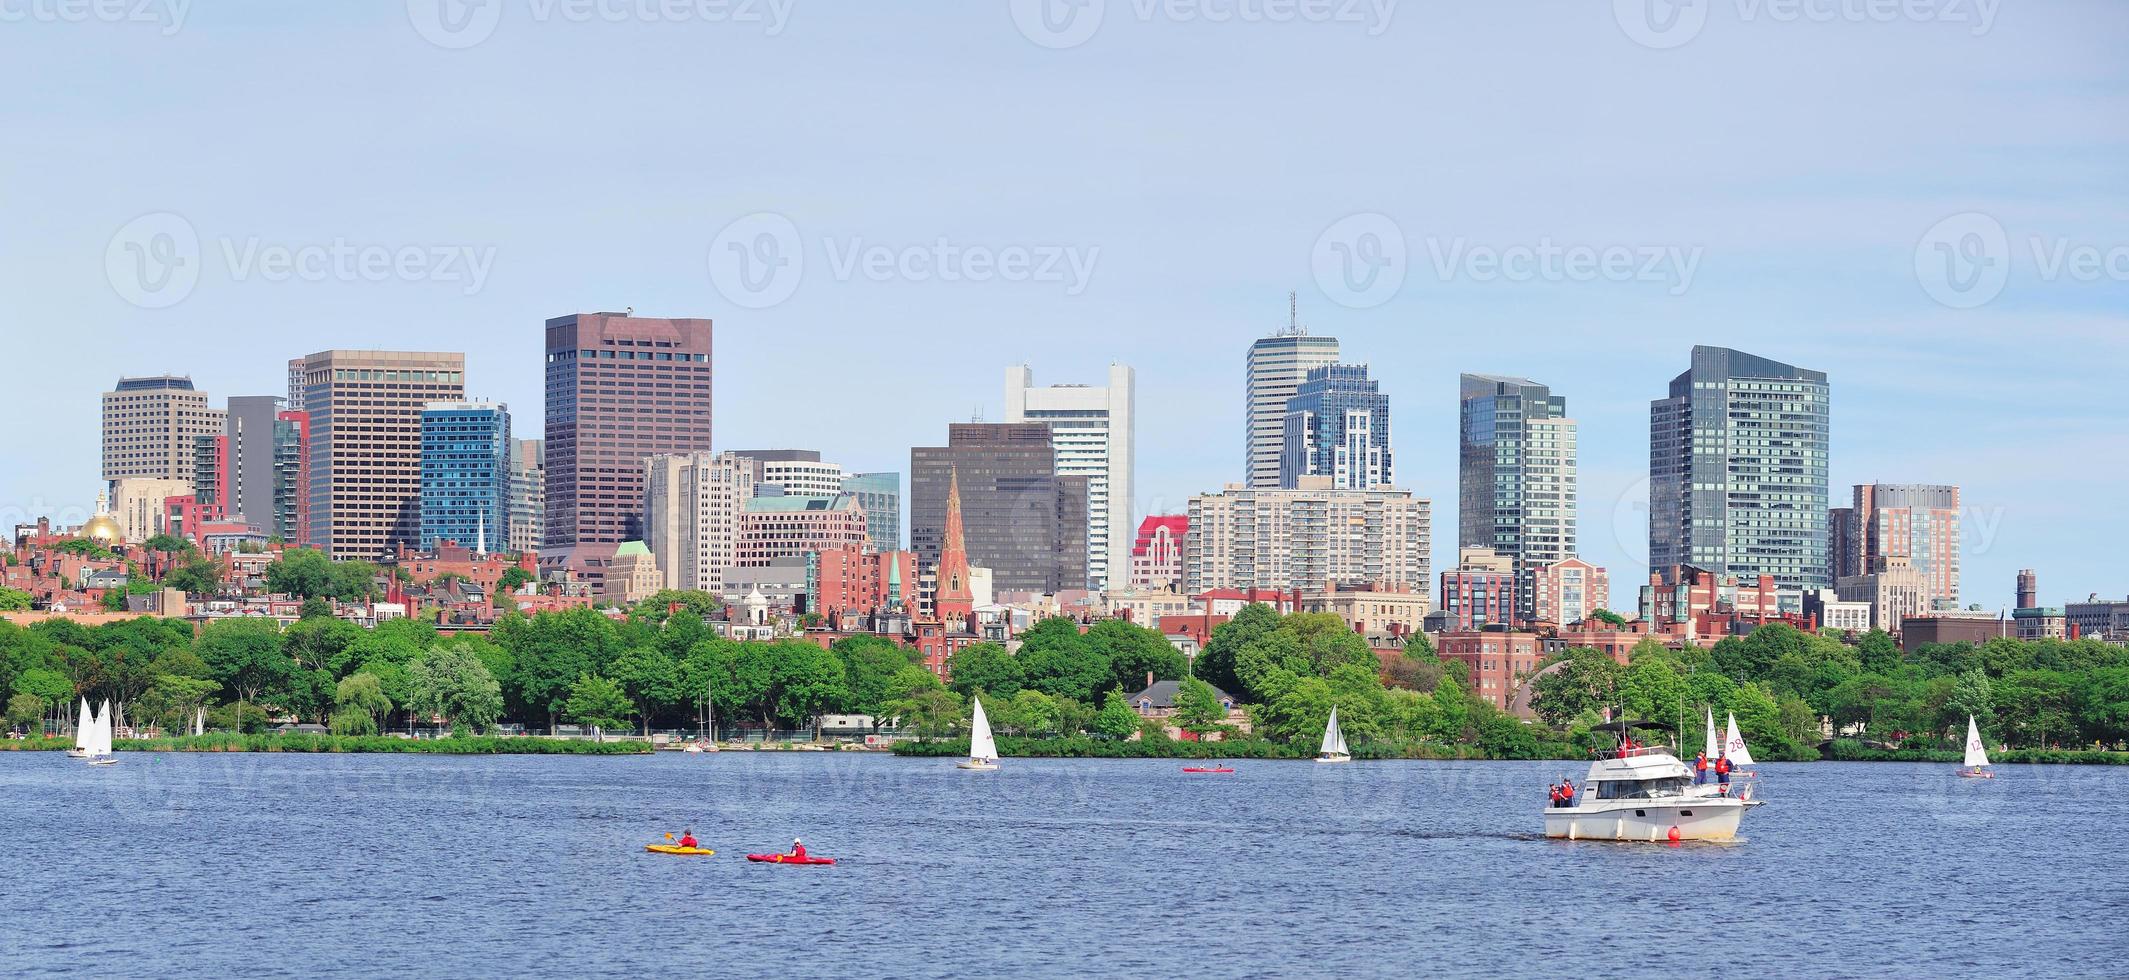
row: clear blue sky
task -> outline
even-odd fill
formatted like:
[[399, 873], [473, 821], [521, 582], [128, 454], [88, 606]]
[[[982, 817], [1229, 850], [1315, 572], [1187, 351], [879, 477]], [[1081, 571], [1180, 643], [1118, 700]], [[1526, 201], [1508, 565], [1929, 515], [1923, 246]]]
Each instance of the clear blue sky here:
[[[471, 393], [511, 403], [522, 435], [540, 431], [542, 319], [582, 309], [714, 317], [718, 325], [718, 443], [815, 446], [852, 468], [906, 470], [909, 445], [938, 443], [949, 420], [1001, 416], [1002, 366], [1027, 360], [1040, 382], [1097, 382], [1112, 359], [1138, 368], [1140, 514], [1240, 476], [1242, 355], [1251, 339], [1285, 322], [1287, 290], [1299, 289], [1303, 321], [1372, 366], [1392, 396], [1400, 480], [1435, 501], [1439, 568], [1452, 560], [1456, 372], [1526, 374], [1565, 394], [1582, 430], [1582, 551], [1612, 569], [1621, 607], [1643, 569], [1647, 407], [1697, 343], [1728, 345], [1831, 373], [1835, 499], [1856, 481], [1960, 483], [1969, 504], [1966, 601], [2007, 605], [2016, 568], [2038, 568], [2046, 602], [2129, 591], [2129, 412], [2121, 391], [2129, 355], [2129, 7], [2107, 3], [1923, 3], [1924, 18], [1874, 22], [1861, 0], [1812, 0], [1820, 21], [1774, 0], [1706, 0], [1650, 21], [1634, 1], [1405, 3], [1333, 22], [1206, 21], [1193, 6], [1110, 0], [1046, 22], [1022, 3], [793, 2], [780, 23], [644, 19], [633, 0], [606, 0], [590, 12], [535, 0], [494, 0], [460, 11], [398, 1], [361, 4], [199, 3], [157, 23], [57, 22], [41, 15], [1, 24], [0, 287], [6, 302], [0, 518], [48, 511], [78, 518], [98, 488], [97, 398], [120, 374], [185, 373], [217, 397], [281, 392], [286, 358], [331, 346], [466, 350]], [[844, 267], [851, 244], [895, 250], [943, 240], [958, 249], [1063, 248], [1094, 259], [1090, 279], [999, 276], [975, 282]], [[731, 222], [767, 211], [799, 231], [803, 273], [782, 301], [752, 310], [711, 277], [711, 244]], [[462, 266], [324, 270], [321, 282], [272, 270], [272, 253], [336, 243], [493, 254], [477, 290]], [[1380, 220], [1332, 227], [1351, 214], [1380, 214], [1405, 245], [1402, 286], [1355, 293], [1322, 261]], [[1633, 274], [1495, 275], [1482, 256], [1546, 244], [1626, 251]], [[199, 241], [192, 284], [143, 293], [140, 273], [165, 255], [166, 212]], [[1941, 238], [1964, 265], [1949, 283], [1926, 272]]]

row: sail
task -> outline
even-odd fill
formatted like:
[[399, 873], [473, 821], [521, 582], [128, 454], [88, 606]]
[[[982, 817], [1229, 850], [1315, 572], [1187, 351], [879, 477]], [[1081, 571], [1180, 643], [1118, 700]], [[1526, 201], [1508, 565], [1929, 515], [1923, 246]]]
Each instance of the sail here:
[[1721, 746], [1718, 740], [1711, 707], [1706, 714], [1704, 753], [1711, 763], [1721, 755]]
[[1756, 765], [1740, 733], [1733, 713], [1727, 716], [1726, 752], [1733, 766], [1749, 766]]
[[971, 737], [969, 755], [970, 759], [992, 762], [997, 761], [998, 753], [991, 729], [979, 698], [974, 698], [973, 705]]
[[1975, 717], [1970, 715], [1965, 747], [1964, 764], [1969, 767], [1981, 767], [1991, 765], [1979, 732]]
[[75, 728], [74, 747], [85, 752], [88, 747], [88, 739], [92, 722], [92, 718], [88, 701], [83, 697], [80, 706], [79, 719]]
[[112, 722], [109, 703], [106, 699], [99, 707], [89, 726], [90, 735], [85, 750], [86, 754], [91, 757], [107, 756], [112, 753]]
[[1330, 756], [1350, 754], [1337, 718], [1337, 709], [1334, 704], [1324, 733], [1318, 755]]

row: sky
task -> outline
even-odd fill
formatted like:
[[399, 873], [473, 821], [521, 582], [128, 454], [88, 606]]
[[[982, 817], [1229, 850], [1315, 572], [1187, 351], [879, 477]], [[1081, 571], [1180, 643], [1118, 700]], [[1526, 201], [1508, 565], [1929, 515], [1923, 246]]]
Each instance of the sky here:
[[1629, 609], [1645, 570], [1647, 411], [1698, 343], [1733, 347], [1831, 375], [1833, 502], [1857, 482], [1957, 483], [1965, 489], [1964, 601], [2009, 606], [2017, 568], [2038, 569], [2044, 603], [2129, 594], [2129, 401], [2129, 58], [2129, 5], [1978, 0], [1471, 0], [1050, 0], [909, 4], [815, 0], [397, 0], [360, 4], [0, 1], [0, 317], [0, 524], [43, 514], [79, 521], [99, 488], [99, 396], [122, 375], [184, 373], [214, 396], [282, 393], [287, 358], [334, 347], [465, 351], [470, 395], [509, 402], [521, 436], [540, 432], [544, 319], [600, 309], [715, 319], [718, 447], [807, 446], [854, 470], [907, 470], [909, 446], [941, 444], [948, 421], [1001, 418], [1004, 367], [1030, 363], [1037, 383], [1100, 383], [1111, 361], [1137, 369], [1138, 514], [1174, 512], [1242, 474], [1242, 364], [1249, 342], [1286, 324], [1290, 290], [1310, 331], [1335, 336], [1391, 395], [1398, 482], [1434, 501], [1437, 570], [1454, 564], [1456, 375], [1463, 371], [1530, 376], [1564, 395], [1581, 431], [1580, 552], [1613, 572], [1614, 605]]

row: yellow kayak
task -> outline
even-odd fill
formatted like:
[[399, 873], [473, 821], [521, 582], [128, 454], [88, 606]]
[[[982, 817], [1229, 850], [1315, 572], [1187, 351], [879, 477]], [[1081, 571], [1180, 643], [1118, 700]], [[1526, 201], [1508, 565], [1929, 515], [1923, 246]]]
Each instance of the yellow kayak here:
[[668, 844], [653, 844], [645, 846], [646, 851], [654, 853], [689, 856], [707, 856], [716, 854], [715, 850], [697, 847], [684, 847]]

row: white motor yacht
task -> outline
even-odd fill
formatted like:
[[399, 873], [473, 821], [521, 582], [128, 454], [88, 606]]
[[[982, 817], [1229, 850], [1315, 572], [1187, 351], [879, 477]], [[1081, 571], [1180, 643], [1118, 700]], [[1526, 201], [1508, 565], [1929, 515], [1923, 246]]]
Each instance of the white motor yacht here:
[[[1545, 809], [1545, 835], [1550, 838], [1647, 842], [1729, 840], [1736, 838], [1743, 815], [1755, 803], [1714, 786], [1694, 787], [1691, 769], [1667, 746], [1638, 746], [1601, 752], [1576, 790], [1572, 806]], [[1622, 732], [1630, 726], [1613, 725], [1606, 728]]]

